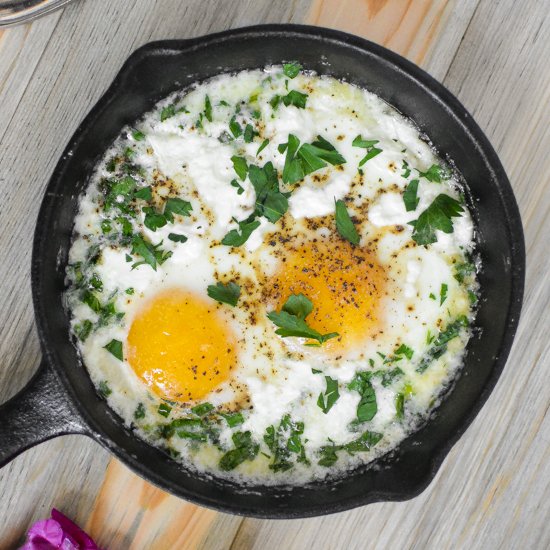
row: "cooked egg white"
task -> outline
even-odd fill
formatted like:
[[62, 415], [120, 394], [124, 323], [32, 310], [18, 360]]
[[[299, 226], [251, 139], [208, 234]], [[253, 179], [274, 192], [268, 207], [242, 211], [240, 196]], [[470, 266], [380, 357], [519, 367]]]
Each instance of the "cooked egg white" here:
[[[474, 248], [473, 224], [467, 209], [454, 219], [451, 234], [437, 230], [437, 242], [421, 247], [412, 239], [413, 224], [441, 192], [460, 200], [459, 180], [449, 173], [440, 183], [419, 175], [443, 163], [413, 125], [374, 94], [334, 79], [303, 73], [289, 79], [279, 66], [215, 78], [165, 99], [134, 128], [126, 128], [101, 161], [80, 204], [69, 261], [67, 303], [81, 356], [90, 376], [116, 413], [145, 440], [164, 448], [189, 467], [250, 482], [301, 483], [339, 473], [372, 460], [391, 449], [425, 420], [462, 364], [470, 332], [461, 318], [471, 322], [477, 285], [473, 271], [457, 276], [457, 269], [468, 263]], [[224, 237], [255, 212], [256, 193], [249, 177], [241, 178], [234, 165], [235, 156], [260, 167], [271, 161], [278, 174], [281, 192], [288, 194], [288, 210], [276, 223], [257, 215], [258, 225], [241, 247], [222, 244]], [[281, 148], [293, 134], [304, 144], [323, 136], [347, 162], [317, 169], [293, 185], [281, 182], [287, 154]], [[306, 323], [320, 333], [339, 333], [321, 345], [299, 337], [280, 337], [266, 313], [281, 310], [290, 295], [304, 294], [314, 306]], [[175, 212], [167, 224], [153, 229], [144, 225], [147, 208], [160, 213], [170, 197], [190, 202], [189, 215]], [[358, 373], [369, 373], [377, 410], [370, 420], [356, 422], [364, 395], [352, 384]], [[336, 231], [334, 204], [343, 199], [360, 238], [356, 247]], [[151, 187], [151, 197], [141, 200], [122, 194], [106, 204], [112, 186], [130, 176], [137, 190]], [[240, 293], [236, 307], [211, 299], [206, 289], [218, 283], [239, 285]], [[130, 242], [137, 234], [158, 253], [154, 269]], [[377, 141], [380, 153], [359, 167], [367, 149], [353, 145], [355, 137]], [[402, 195], [413, 178], [419, 179], [416, 210], [407, 211]], [[228, 453], [246, 448], [251, 452], [232, 469], [219, 468]], [[330, 378], [338, 387], [338, 396], [327, 412], [319, 404], [320, 395], [326, 395]], [[272, 100], [293, 90], [308, 96], [305, 107]], [[359, 450], [350, 444], [367, 432], [381, 437]], [[433, 344], [454, 325], [458, 329], [437, 355]], [[214, 408], [203, 415], [189, 410], [206, 402]], [[121, 358], [111, 350], [113, 341], [122, 343]], [[272, 430], [277, 434], [279, 450], [269, 442]], [[247, 434], [248, 445], [238, 443], [239, 434]], [[333, 446], [338, 459], [325, 461]]]

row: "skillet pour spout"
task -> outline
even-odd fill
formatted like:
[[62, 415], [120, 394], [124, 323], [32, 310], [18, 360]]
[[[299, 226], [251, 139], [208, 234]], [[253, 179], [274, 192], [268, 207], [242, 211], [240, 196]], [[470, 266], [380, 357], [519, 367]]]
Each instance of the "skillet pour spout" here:
[[[147, 44], [131, 55], [110, 87], [73, 135], [51, 178], [42, 203], [35, 234], [32, 263], [32, 287], [36, 321], [44, 357], [37, 374], [21, 393], [0, 407], [0, 466], [27, 448], [55, 436], [71, 433], [90, 435], [142, 477], [181, 498], [229, 513], [266, 518], [297, 518], [333, 513], [378, 501], [404, 500], [414, 497], [430, 483], [447, 453], [472, 421], [492, 391], [505, 364], [519, 320], [524, 286], [525, 256], [522, 226], [512, 189], [496, 153], [471, 116], [450, 92], [414, 64], [382, 47], [355, 36], [323, 28], [292, 25], [267, 25], [238, 29], [188, 40], [173, 40]], [[441, 156], [451, 159], [466, 182], [466, 194], [475, 225], [477, 249], [483, 268], [478, 276], [482, 294], [476, 321], [477, 333], [469, 342], [463, 372], [429, 421], [373, 466], [349, 471], [345, 476], [301, 486], [249, 486], [193, 473], [136, 436], [97, 394], [69, 336], [69, 319], [62, 300], [72, 231], [80, 194], [84, 191], [95, 164], [125, 125], [133, 123], [170, 93], [215, 75], [297, 60], [308, 70], [342, 79], [372, 91], [413, 121], [435, 146]]]

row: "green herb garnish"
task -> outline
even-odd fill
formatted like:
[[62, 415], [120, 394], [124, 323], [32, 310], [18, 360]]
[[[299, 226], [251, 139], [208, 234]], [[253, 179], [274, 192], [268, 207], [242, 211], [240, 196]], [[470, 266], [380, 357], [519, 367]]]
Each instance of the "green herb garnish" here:
[[255, 220], [253, 214], [252, 216], [238, 223], [239, 229], [234, 229], [228, 232], [222, 240], [222, 244], [229, 246], [238, 247], [243, 245], [248, 239], [254, 230], [260, 226], [260, 221]]
[[429, 181], [433, 182], [440, 183], [444, 180], [450, 177], [449, 171], [442, 167], [434, 163], [426, 172], [424, 172], [417, 170], [420, 176], [423, 177]]
[[169, 233], [168, 238], [169, 240], [174, 242], [185, 243], [188, 239], [188, 237], [182, 234], [173, 233]]
[[123, 361], [123, 345], [121, 341], [114, 339], [112, 339], [108, 344], [103, 347], [120, 361]]
[[405, 204], [406, 211], [415, 211], [419, 203], [419, 199], [417, 195], [419, 180], [413, 178], [407, 186], [404, 192], [403, 196], [403, 200]]
[[231, 159], [233, 163], [234, 170], [242, 181], [244, 181], [248, 172], [248, 165], [246, 159], [242, 157], [236, 156], [232, 156]]
[[233, 179], [230, 183], [231, 186], [237, 189], [237, 194], [240, 195], [244, 192], [244, 188], [240, 185], [236, 179]]
[[240, 125], [236, 120], [235, 116], [233, 116], [230, 121], [229, 124], [229, 128], [234, 137], [237, 138], [241, 136], [242, 134], [242, 129]]
[[242, 413], [241, 412], [237, 412], [235, 413], [220, 413], [222, 417], [226, 420], [227, 423], [230, 428], [236, 427], [244, 422], [244, 417]]
[[414, 353], [414, 352], [411, 348], [404, 344], [402, 344], [395, 350], [394, 354], [397, 355], [404, 355], [408, 358], [407, 359], [411, 360]]
[[191, 408], [191, 412], [196, 415], [201, 417], [204, 416], [210, 412], [215, 408], [211, 403], [205, 402]]
[[338, 380], [333, 379], [329, 376], [325, 376], [326, 386], [325, 392], [320, 394], [317, 401], [317, 405], [320, 407], [324, 414], [327, 414], [328, 412], [340, 397], [338, 385]]
[[348, 385], [348, 389], [358, 392], [361, 397], [357, 409], [357, 418], [356, 422], [359, 423], [370, 421], [377, 414], [377, 404], [375, 391], [370, 380], [373, 374], [372, 372], [361, 371], [356, 373], [355, 377], [353, 379]]
[[216, 285], [209, 285], [207, 288], [207, 293], [209, 297], [219, 302], [228, 304], [232, 306], [236, 306], [241, 292], [240, 286], [233, 282], [230, 282], [225, 285], [219, 281]]
[[436, 229], [446, 233], [453, 233], [453, 225], [452, 218], [460, 216], [464, 211], [460, 203], [448, 195], [444, 194], [440, 194], [434, 200], [430, 206], [420, 215], [418, 219], [409, 223], [414, 229], [412, 239], [420, 245], [425, 245], [437, 242]]
[[264, 140], [258, 149], [256, 153], [256, 155], [257, 157], [260, 153], [262, 151], [266, 148], [269, 143], [269, 141], [268, 139], [264, 139]]
[[103, 380], [101, 382], [100, 380], [98, 387], [98, 391], [102, 397], [106, 398], [107, 397], [112, 393], [112, 391], [109, 386], [107, 381]]
[[145, 138], [145, 134], [142, 132], [138, 130], [134, 130], [132, 133], [132, 136], [134, 140], [139, 141], [143, 141]]
[[327, 162], [333, 165], [339, 165], [347, 162], [330, 143], [321, 136], [317, 136], [316, 141], [311, 144], [302, 144], [300, 147], [300, 141], [295, 135], [289, 134], [287, 143], [279, 145], [278, 150], [282, 153], [286, 152], [285, 164], [283, 170], [283, 182], [291, 184], [300, 181], [307, 175], [326, 166]]
[[74, 326], [74, 331], [78, 339], [83, 342], [87, 339], [91, 332], [93, 328], [93, 323], [89, 320], [84, 320], [83, 322]]
[[303, 294], [293, 295], [288, 298], [280, 312], [273, 311], [268, 313], [267, 316], [278, 328], [275, 333], [283, 337], [287, 337], [292, 336], [313, 339], [322, 344], [332, 338], [339, 336], [336, 332], [323, 335], [307, 325], [305, 318], [310, 314], [313, 309], [313, 303]]
[[295, 62], [289, 62], [291, 63], [287, 63], [283, 64], [283, 74], [288, 77], [288, 78], [293, 79], [297, 76], [302, 68], [302, 67], [299, 63]]
[[166, 403], [161, 403], [158, 408], [157, 410], [158, 414], [164, 417], [168, 417], [169, 416], [172, 409], [172, 407]]
[[359, 167], [363, 166], [367, 161], [373, 158], [382, 152], [382, 150], [374, 146], [380, 141], [378, 140], [364, 140], [360, 134], [352, 141], [352, 146], [366, 149], [366, 154], [359, 163]]
[[235, 446], [235, 448], [225, 453], [222, 457], [219, 463], [220, 468], [224, 471], [229, 471], [234, 469], [243, 462], [247, 460], [252, 460], [257, 456], [259, 449], [259, 444], [255, 443], [252, 439], [250, 430], [245, 432], [235, 432], [232, 436], [232, 440]]
[[135, 262], [132, 266], [133, 270], [143, 264], [148, 264], [156, 271], [157, 264], [160, 265], [170, 257], [172, 253], [164, 251], [160, 249], [162, 242], [156, 245], [153, 245], [144, 239], [141, 235], [137, 234], [132, 239], [132, 253], [141, 257], [142, 261]]
[[347, 240], [353, 244], [358, 245], [360, 241], [360, 237], [350, 216], [346, 208], [344, 201], [338, 199], [335, 203], [335, 210], [336, 228], [341, 237]]
[[440, 292], [440, 305], [442, 305], [445, 301], [447, 298], [448, 290], [448, 286], [446, 283], [442, 283], [441, 285]]
[[280, 192], [277, 172], [274, 168], [272, 162], [267, 162], [262, 169], [254, 165], [249, 166], [248, 176], [256, 192], [256, 214], [266, 217], [269, 221], [273, 223], [280, 219], [283, 214], [288, 210], [288, 200], [286, 195]]
[[205, 98], [205, 102], [204, 115], [209, 122], [212, 122], [213, 118], [212, 117], [212, 107], [210, 99], [208, 95], [206, 95]]
[[144, 406], [143, 403], [139, 403], [135, 410], [133, 415], [135, 420], [143, 419], [145, 417], [146, 411]]

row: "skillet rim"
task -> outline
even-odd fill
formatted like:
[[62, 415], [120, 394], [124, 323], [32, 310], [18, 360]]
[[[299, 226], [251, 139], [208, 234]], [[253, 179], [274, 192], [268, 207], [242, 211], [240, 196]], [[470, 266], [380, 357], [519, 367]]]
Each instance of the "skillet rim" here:
[[[506, 363], [519, 322], [524, 289], [525, 267], [525, 246], [520, 214], [511, 186], [500, 160], [484, 133], [461, 103], [441, 84], [422, 69], [394, 52], [367, 40], [344, 32], [315, 26], [284, 24], [268, 24], [244, 27], [187, 39], [173, 39], [150, 42], [140, 47], [129, 56], [108, 88], [78, 126], [60, 158], [48, 183], [38, 216], [33, 243], [31, 277], [36, 326], [45, 360], [55, 371], [89, 431], [87, 434], [99, 442], [136, 473], [165, 490], [194, 503], [239, 515], [268, 519], [310, 517], [339, 512], [378, 501], [401, 501], [410, 499], [421, 493], [434, 478], [446, 456], [480, 411], [495, 386]], [[511, 249], [510, 264], [510, 304], [505, 316], [505, 329], [489, 375], [469, 413], [463, 416], [459, 424], [429, 456], [429, 468], [413, 489], [401, 492], [386, 490], [372, 490], [344, 501], [331, 504], [329, 510], [321, 503], [297, 508], [273, 509], [268, 512], [244, 506], [221, 504], [218, 499], [190, 493], [143, 464], [117, 443], [109, 439], [93, 416], [87, 414], [49, 341], [51, 330], [41, 299], [40, 278], [45, 247], [48, 241], [47, 232], [42, 229], [51, 226], [56, 187], [62, 183], [65, 162], [79, 142], [81, 137], [110, 104], [140, 61], [149, 56], [175, 55], [204, 48], [210, 44], [261, 36], [263, 33], [284, 38], [294, 35], [324, 42], [342, 44], [362, 52], [366, 52], [403, 73], [444, 109], [462, 128], [476, 148], [496, 185], [505, 214], [506, 237]]]

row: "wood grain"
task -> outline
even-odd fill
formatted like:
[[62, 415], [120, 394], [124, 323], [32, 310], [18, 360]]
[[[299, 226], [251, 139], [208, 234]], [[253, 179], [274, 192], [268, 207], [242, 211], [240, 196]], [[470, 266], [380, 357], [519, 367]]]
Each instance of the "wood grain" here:
[[547, 333], [550, 292], [547, 284], [550, 199], [547, 176], [550, 172], [550, 68], [547, 62], [550, 43], [550, 19], [547, 1], [431, 0], [312, 0], [135, 1], [83, 0], [32, 24], [0, 33], [0, 222], [0, 399], [5, 399], [21, 388], [38, 364], [40, 352], [33, 325], [29, 282], [30, 244], [40, 198], [56, 160], [81, 119], [103, 92], [128, 54], [138, 46], [153, 39], [194, 36], [231, 27], [266, 22], [306, 22], [344, 29], [383, 44], [419, 63], [447, 85], [470, 109], [497, 149], [509, 173], [523, 215], [528, 253], [528, 279], [523, 317], [510, 361], [495, 391], [477, 419], [449, 455], [435, 481], [422, 495], [407, 503], [383, 503], [328, 517], [296, 521], [264, 521], [238, 518], [196, 507], [160, 491], [134, 475], [96, 444], [80, 436], [65, 437], [41, 445], [23, 454], [0, 472], [0, 548], [15, 548], [29, 524], [56, 506], [79, 522], [106, 548], [298, 549], [371, 548], [549, 548], [550, 483], [549, 352]]

